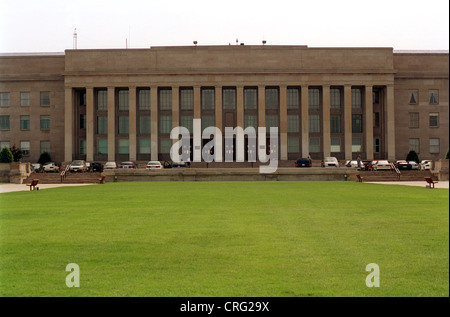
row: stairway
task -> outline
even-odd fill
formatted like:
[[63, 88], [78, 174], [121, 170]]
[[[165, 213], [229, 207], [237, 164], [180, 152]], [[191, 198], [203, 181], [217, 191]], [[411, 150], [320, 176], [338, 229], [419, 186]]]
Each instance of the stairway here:
[[68, 173], [65, 179], [61, 182], [61, 177], [59, 172], [57, 173], [36, 173], [32, 172], [28, 178], [23, 181], [24, 184], [30, 183], [34, 179], [39, 179], [39, 184], [70, 184], [79, 183], [77, 184], [83, 183], [87, 184], [98, 183], [98, 179], [101, 177], [101, 173], [97, 172], [89, 173], [91, 172], [82, 173], [80, 172]]
[[425, 181], [425, 177], [430, 177], [434, 180], [438, 179], [428, 170], [424, 171], [416, 170], [401, 170], [401, 175], [399, 180], [395, 172], [391, 171], [360, 171], [359, 174], [363, 177], [365, 182], [376, 182], [397, 181]]

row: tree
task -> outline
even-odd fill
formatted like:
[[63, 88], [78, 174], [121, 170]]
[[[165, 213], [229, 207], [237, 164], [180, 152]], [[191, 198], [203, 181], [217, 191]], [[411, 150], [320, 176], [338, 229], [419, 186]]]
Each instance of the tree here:
[[43, 152], [40, 156], [38, 160], [38, 164], [39, 163], [42, 165], [48, 162], [51, 162], [51, 158], [49, 153], [47, 152]]
[[408, 154], [406, 158], [406, 161], [413, 161], [419, 164], [420, 162], [419, 158], [416, 152], [412, 150], [408, 153]]
[[0, 163], [9, 163], [13, 162], [13, 156], [10, 150], [6, 145], [5, 148], [4, 146], [0, 152]]
[[14, 162], [19, 162], [22, 157], [22, 151], [14, 145], [10, 148], [11, 154], [12, 152]]

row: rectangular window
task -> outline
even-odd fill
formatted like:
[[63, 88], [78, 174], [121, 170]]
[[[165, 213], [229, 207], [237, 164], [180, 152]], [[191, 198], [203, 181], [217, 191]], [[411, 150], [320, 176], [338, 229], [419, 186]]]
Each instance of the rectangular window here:
[[362, 152], [362, 139], [358, 137], [354, 138], [352, 138], [352, 152]]
[[0, 95], [0, 106], [9, 106], [10, 104], [10, 93], [8, 92], [1, 92]]
[[236, 109], [236, 89], [234, 88], [224, 88], [222, 92], [223, 104], [223, 109], [233, 110]]
[[107, 89], [97, 90], [97, 110], [104, 111], [106, 111], [108, 106], [107, 101]]
[[129, 116], [119, 116], [118, 119], [118, 134], [128, 134], [129, 132]]
[[255, 128], [255, 131], [258, 127], [258, 123], [257, 116], [255, 115], [245, 115], [244, 118], [244, 128], [251, 127]]
[[50, 106], [50, 92], [46, 91], [44, 92], [40, 92], [40, 105], [43, 106]]
[[309, 128], [309, 132], [312, 133], [320, 133], [320, 115], [316, 114], [311, 114], [308, 116]]
[[79, 147], [79, 154], [82, 155], [86, 155], [86, 140], [80, 140]]
[[142, 134], [150, 134], [151, 132], [151, 121], [150, 116], [140, 116], [139, 119], [139, 133]]
[[415, 151], [418, 155], [420, 152], [420, 139], [416, 138], [410, 138], [409, 141], [409, 151]]
[[299, 131], [299, 115], [287, 115], [287, 132], [290, 133], [298, 133]]
[[172, 129], [172, 116], [170, 115], [161, 115], [160, 118], [160, 133], [163, 134], [170, 134], [170, 133]]
[[98, 154], [108, 154], [108, 140], [106, 139], [99, 139], [97, 143], [97, 150]]
[[0, 141], [0, 150], [4, 148], [5, 147], [10, 148], [10, 142], [8, 141]]
[[40, 118], [40, 129], [43, 130], [49, 130], [50, 128], [50, 115], [41, 115]]
[[193, 116], [191, 115], [181, 115], [180, 118], [180, 124], [183, 128], [184, 127], [189, 130], [189, 133], [193, 133]]
[[203, 115], [201, 119], [202, 119], [201, 126], [202, 124], [202, 132], [205, 128], [210, 127], [214, 127], [215, 125], [215, 117], [212, 115]]
[[341, 152], [341, 139], [338, 137], [332, 137], [331, 140], [331, 146], [330, 151], [336, 153]]
[[418, 90], [409, 90], [409, 104], [414, 105], [418, 104]]
[[244, 109], [251, 110], [256, 110], [257, 108], [257, 88], [245, 88], [244, 91]]
[[320, 89], [316, 88], [310, 88], [309, 87], [308, 92], [309, 109], [320, 109]]
[[50, 153], [50, 141], [40, 141], [40, 154], [41, 154], [45, 152]]
[[129, 140], [127, 139], [120, 139], [118, 140], [119, 154], [129, 154]]
[[150, 154], [151, 146], [150, 139], [140, 139], [139, 144], [139, 153], [142, 154]]
[[172, 89], [170, 88], [163, 88], [159, 90], [159, 109], [162, 110], [172, 110]]
[[164, 154], [169, 154], [172, 146], [172, 140], [170, 139], [161, 139], [161, 153]]
[[193, 110], [194, 104], [194, 97], [193, 88], [180, 88], [180, 109], [183, 110]]
[[379, 104], [380, 102], [380, 91], [378, 90], [374, 90], [372, 94], [373, 98], [373, 104]]
[[287, 88], [287, 109], [291, 110], [294, 109], [299, 109], [300, 103], [300, 92], [299, 88], [294, 87], [292, 88]]
[[299, 151], [299, 139], [295, 137], [289, 137], [288, 140], [288, 152], [291, 153], [298, 153]]
[[108, 127], [107, 116], [98, 116], [97, 119], [97, 134], [108, 134]]
[[439, 104], [439, 90], [429, 90], [429, 104]]
[[30, 128], [30, 116], [28, 115], [22, 115], [24, 116], [20, 116], [20, 130], [29, 130]]
[[412, 112], [410, 113], [409, 114], [409, 127], [412, 128], [419, 128], [419, 113], [417, 112]]
[[335, 114], [331, 115], [330, 116], [330, 132], [333, 133], [341, 133], [341, 115]]
[[276, 88], [266, 88], [265, 91], [265, 108], [268, 109], [278, 109], [279, 107], [279, 96], [278, 89]]
[[10, 130], [10, 116], [8, 115], [1, 115], [0, 118], [0, 129], [3, 130]]
[[118, 109], [122, 111], [130, 110], [129, 109], [129, 91], [123, 89], [118, 91]]
[[80, 91], [79, 94], [79, 105], [82, 106], [86, 106], [86, 91]]
[[80, 114], [80, 119], [79, 126], [80, 124], [80, 129], [86, 129], [86, 115], [84, 114]]
[[201, 99], [202, 109], [205, 110], [213, 110], [215, 106], [215, 89], [213, 88], [202, 88], [201, 93]]
[[311, 137], [309, 141], [310, 141], [309, 146], [309, 152], [312, 153], [316, 153], [320, 152], [320, 138], [316, 137]]
[[440, 139], [438, 138], [430, 138], [429, 143], [429, 152], [432, 153], [440, 153]]
[[30, 147], [30, 142], [28, 141], [21, 141], [20, 144], [20, 149], [23, 156], [27, 156], [29, 155]]
[[278, 115], [267, 115], [266, 118], [266, 130], [269, 134], [271, 126], [272, 127], [277, 127], [279, 126], [278, 121]]
[[30, 93], [28, 92], [21, 92], [20, 95], [20, 102], [21, 106], [30, 106]]
[[378, 112], [374, 112], [373, 115], [373, 127], [375, 128], [379, 128], [380, 126], [380, 113]]
[[429, 126], [432, 127], [438, 127], [439, 125], [439, 113], [429, 113]]
[[374, 153], [380, 153], [380, 149], [381, 147], [380, 142], [380, 138], [374, 138], [373, 141], [373, 149]]
[[352, 115], [352, 133], [362, 133], [363, 129], [362, 119], [362, 115], [357, 114], [355, 115], [356, 114]]
[[341, 90], [338, 88], [331, 88], [330, 91], [330, 109], [340, 109], [341, 107]]
[[150, 89], [139, 89], [138, 96], [138, 106], [139, 110], [149, 110], [151, 109], [150, 104], [151, 101], [150, 96]]
[[352, 88], [351, 91], [351, 100], [352, 108], [355, 109], [361, 109], [362, 107], [362, 96], [361, 89], [357, 88]]

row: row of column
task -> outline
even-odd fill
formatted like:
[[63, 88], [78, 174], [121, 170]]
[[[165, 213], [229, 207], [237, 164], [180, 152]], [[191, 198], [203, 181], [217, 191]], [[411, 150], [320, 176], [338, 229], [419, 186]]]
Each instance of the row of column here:
[[[393, 85], [386, 85], [385, 90], [386, 132], [385, 139], [388, 159], [395, 160], [394, 92]], [[72, 161], [74, 137], [74, 107], [73, 88], [68, 86], [65, 90], [65, 161]], [[94, 137], [95, 133], [94, 126], [94, 112], [95, 100], [93, 87], [86, 87], [86, 161], [94, 161]], [[366, 84], [365, 89], [364, 121], [365, 149], [367, 159], [373, 159], [373, 109], [372, 96], [373, 86]], [[344, 148], [346, 161], [352, 159], [352, 124], [351, 85], [341, 85], [344, 89]], [[108, 160], [115, 161], [116, 133], [116, 126], [115, 113], [116, 109], [115, 92], [116, 87], [108, 87]], [[287, 143], [287, 86], [279, 86], [280, 124], [279, 128], [280, 146], [280, 160], [286, 160], [288, 156]], [[323, 145], [323, 152], [325, 157], [330, 155], [331, 138], [330, 129], [330, 85], [322, 85]], [[129, 160], [136, 160], [137, 150], [136, 133], [136, 91], [137, 87], [129, 87]], [[301, 85], [301, 133], [302, 137], [301, 144], [302, 157], [306, 157], [309, 152], [309, 134], [308, 117], [309, 113], [308, 98], [308, 85]], [[151, 86], [151, 108], [150, 112], [151, 120], [151, 160], [158, 160], [158, 86]], [[236, 86], [236, 102], [237, 126], [244, 127], [244, 86]], [[222, 120], [222, 87], [215, 87], [215, 124], [223, 133]], [[258, 86], [258, 126], [265, 127], [265, 86]], [[179, 126], [179, 87], [172, 85], [172, 113], [173, 127]], [[201, 118], [201, 86], [194, 86], [194, 107], [193, 112], [194, 118]]]

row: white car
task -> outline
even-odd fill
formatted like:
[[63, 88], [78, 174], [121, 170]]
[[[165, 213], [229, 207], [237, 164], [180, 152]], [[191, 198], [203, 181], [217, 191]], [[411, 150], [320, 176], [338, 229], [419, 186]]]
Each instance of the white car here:
[[423, 170], [430, 170], [431, 168], [431, 161], [429, 160], [424, 160], [422, 161], [421, 161], [420, 165], [420, 169]]
[[104, 169], [113, 169], [117, 168], [116, 162], [107, 162], [106, 164], [105, 162]]
[[146, 166], [146, 169], [161, 169], [163, 168], [162, 164], [158, 161], [149, 161]]
[[43, 165], [43, 171], [46, 172], [59, 172], [60, 168], [56, 164], [52, 162], [48, 162]]
[[[353, 161], [347, 161], [346, 163], [346, 167], [357, 168], [358, 168], [358, 164], [356, 160], [351, 160]], [[361, 163], [361, 169], [364, 169], [365, 167], [364, 163], [362, 161]]]
[[321, 167], [339, 167], [339, 163], [336, 157], [325, 157], [321, 165], [323, 166]]
[[414, 161], [409, 161], [408, 164], [410, 164], [412, 168], [410, 169], [414, 170], [418, 170], [420, 169], [420, 165], [418, 164]]
[[385, 160], [381, 160], [379, 161], [374, 161], [372, 162], [373, 170], [391, 170], [392, 168], [391, 163], [389, 161]]

